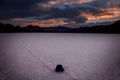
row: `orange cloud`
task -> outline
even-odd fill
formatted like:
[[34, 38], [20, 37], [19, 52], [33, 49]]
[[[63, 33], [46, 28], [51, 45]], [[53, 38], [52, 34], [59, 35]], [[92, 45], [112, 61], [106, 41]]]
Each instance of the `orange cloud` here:
[[78, 3], [82, 3], [94, 1], [95, 0], [50, 0], [52, 1], [48, 1], [47, 3], [39, 3], [38, 5], [39, 7], [48, 8], [48, 9], [53, 5], [60, 3], [68, 2], [69, 4], [69, 2]]
[[85, 14], [85, 12], [81, 14], [80, 15], [80, 16], [84, 16], [85, 17], [89, 20], [94, 20], [107, 18], [111, 18], [115, 17], [120, 16], [120, 10], [116, 8], [109, 8], [105, 9], [101, 9], [101, 13], [95, 14], [86, 12]]
[[62, 2], [82, 2], [80, 3], [86, 2], [90, 2], [94, 0], [54, 0], [47, 2], [50, 4], [54, 4]]
[[54, 19], [48, 19], [35, 21], [22, 23], [21, 26], [24, 27], [30, 25], [38, 26], [43, 27], [49, 27], [63, 25], [68, 24], [67, 21], [66, 23], [64, 18], [56, 18]]
[[16, 22], [24, 20], [24, 18], [10, 18], [12, 19], [1, 20], [1, 22], [4, 22], [2, 23], [7, 22]]
[[5, 24], [8, 23], [10, 24], [11, 23], [14, 25], [21, 25], [19, 26], [24, 27], [30, 25], [44, 27], [50, 27], [63, 25], [71, 23], [73, 23], [73, 22], [65, 18], [61, 18], [49, 19], [44, 19], [40, 20], [29, 18], [11, 18], [13, 19], [1, 20], [0, 22], [5, 23]]
[[21, 21], [25, 19], [23, 18], [13, 18], [9, 20], [16, 21]]
[[20, 22], [24, 21], [24, 18], [10, 18], [12, 19], [0, 20], [0, 22], [7, 24], [19, 25]]

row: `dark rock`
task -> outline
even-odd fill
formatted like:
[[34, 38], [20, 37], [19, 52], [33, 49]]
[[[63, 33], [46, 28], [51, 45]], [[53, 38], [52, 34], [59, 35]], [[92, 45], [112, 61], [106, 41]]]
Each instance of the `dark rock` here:
[[60, 64], [56, 66], [55, 71], [58, 72], [63, 72], [64, 70], [63, 66]]

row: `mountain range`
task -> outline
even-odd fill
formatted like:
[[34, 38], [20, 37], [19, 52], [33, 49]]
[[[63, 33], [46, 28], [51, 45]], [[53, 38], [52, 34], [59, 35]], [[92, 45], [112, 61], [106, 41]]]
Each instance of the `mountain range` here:
[[88, 27], [84, 27], [74, 28], [70, 28], [62, 26], [48, 27], [43, 27], [45, 28], [42, 27], [29, 25], [25, 27], [15, 26], [14, 26], [10, 24], [6, 24], [0, 23], [0, 32], [3, 33], [11, 33], [16, 32], [14, 33], [19, 32], [48, 32], [63, 33], [120, 33], [120, 20], [119, 20], [114, 23], [110, 25], [98, 25], [100, 26], [96, 25], [98, 26]]

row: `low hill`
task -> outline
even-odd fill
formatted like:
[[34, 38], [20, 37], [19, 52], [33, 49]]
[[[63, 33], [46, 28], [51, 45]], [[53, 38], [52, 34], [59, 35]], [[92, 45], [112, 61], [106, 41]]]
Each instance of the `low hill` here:
[[0, 23], [0, 32], [6, 33], [7, 32], [62, 32], [66, 33], [64, 32], [69, 33], [120, 33], [120, 20], [118, 21], [117, 21], [111, 25], [104, 25], [89, 27], [82, 27], [76, 28], [72, 29], [74, 28], [69, 28], [62, 26], [48, 27], [50, 28], [45, 27], [47, 28], [41, 28], [43, 27], [29, 25], [25, 27], [15, 26], [8, 24], [6, 24]]

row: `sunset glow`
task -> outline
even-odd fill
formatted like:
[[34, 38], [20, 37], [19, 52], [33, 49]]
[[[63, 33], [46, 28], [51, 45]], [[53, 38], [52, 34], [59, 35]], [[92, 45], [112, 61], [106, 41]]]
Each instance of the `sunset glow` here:
[[41, 20], [30, 22], [26, 22], [20, 25], [22, 26], [22, 27], [30, 25], [38, 26], [43, 27], [52, 27], [62, 25], [69, 24], [63, 20], [66, 20], [63, 18], [58, 18], [54, 19]]
[[48, 9], [52, 7], [54, 5], [60, 3], [84, 3], [93, 1], [95, 0], [51, 0], [46, 3], [40, 3], [39, 2], [38, 7], [42, 7]]
[[72, 2], [78, 2], [79, 3], [90, 2], [94, 0], [54, 0], [47, 2], [52, 5], [59, 3], [60, 3], [69, 2], [67, 3]]
[[119, 10], [116, 8], [110, 8], [106, 9], [101, 9], [102, 12], [97, 14], [89, 13], [82, 13], [81, 16], [83, 16], [87, 18], [89, 20], [94, 20], [107, 18], [111, 18], [116, 17], [120, 15], [120, 10]]
[[[117, 20], [119, 20], [120, 14], [120, 1], [118, 0], [39, 0], [30, 0], [29, 4], [25, 1], [18, 1], [12, 0], [12, 1], [17, 4], [15, 5], [8, 0], [4, 0], [6, 1], [1, 4], [5, 6], [1, 6], [0, 21], [1, 22], [7, 24], [19, 25], [23, 27], [29, 25], [31, 25], [43, 27], [51, 27], [63, 25], [70, 24], [74, 24], [81, 23], [86, 24], [90, 22], [90, 21], [97, 24], [97, 22], [109, 22]], [[5, 4], [8, 2], [9, 5]], [[8, 6], [11, 5], [13, 6]]]

